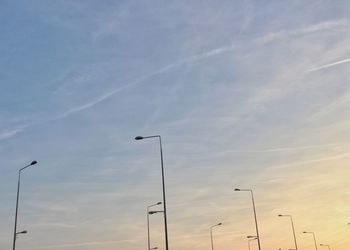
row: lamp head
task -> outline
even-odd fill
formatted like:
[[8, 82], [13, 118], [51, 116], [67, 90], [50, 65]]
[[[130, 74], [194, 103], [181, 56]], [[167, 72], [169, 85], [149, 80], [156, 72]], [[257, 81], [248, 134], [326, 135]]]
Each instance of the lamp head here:
[[159, 202], [155, 205], [161, 205], [162, 203], [163, 202]]
[[237, 188], [235, 188], [234, 191], [241, 191], [241, 189]]
[[136, 135], [135, 140], [141, 140], [145, 138], [141, 136], [137, 136]]
[[37, 161], [32, 161], [30, 165], [34, 165], [37, 164]]
[[280, 214], [277, 216], [281, 217], [284, 215]]
[[218, 225], [222, 225], [221, 221], [220, 223], [216, 224]]

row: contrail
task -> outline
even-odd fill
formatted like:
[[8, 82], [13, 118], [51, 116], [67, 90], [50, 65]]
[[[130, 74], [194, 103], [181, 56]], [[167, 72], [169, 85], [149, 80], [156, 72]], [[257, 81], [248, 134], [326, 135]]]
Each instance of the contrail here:
[[28, 127], [46, 122], [50, 122], [66, 118], [66, 117], [93, 107], [98, 104], [110, 98], [114, 95], [124, 90], [138, 85], [151, 78], [162, 74], [187, 64], [194, 63], [203, 59], [218, 55], [228, 51], [234, 50], [235, 46], [231, 43], [230, 45], [224, 46], [200, 53], [192, 56], [186, 57], [175, 62], [164, 66], [157, 69], [150, 73], [140, 77], [120, 87], [111, 90], [89, 102], [72, 108], [55, 116], [39, 122], [35, 122], [21, 126], [20, 128], [9, 131], [0, 132], [0, 140], [8, 139], [24, 131]]
[[206, 58], [218, 55], [236, 48], [232, 45], [228, 45], [210, 50], [196, 55], [187, 57], [175, 62], [162, 67], [129, 83], [123, 86], [114, 89], [110, 91], [90, 102], [73, 108], [62, 113], [49, 120], [52, 121], [62, 119], [75, 113], [85, 110], [94, 106], [100, 103], [121, 91], [132, 87], [140, 84], [150, 78], [164, 73], [169, 71], [173, 69], [189, 63], [193, 63]]
[[307, 72], [309, 73], [310, 72], [318, 71], [323, 69], [328, 68], [341, 64], [350, 62], [350, 58], [348, 59], [346, 59], [335, 62], [328, 64], [323, 65], [318, 67], [312, 68], [306, 71]]

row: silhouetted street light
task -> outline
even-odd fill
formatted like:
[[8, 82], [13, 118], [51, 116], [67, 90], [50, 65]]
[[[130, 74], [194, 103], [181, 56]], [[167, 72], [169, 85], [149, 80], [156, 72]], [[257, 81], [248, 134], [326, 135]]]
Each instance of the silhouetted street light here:
[[307, 234], [312, 234], [313, 236], [315, 247], [316, 250], [317, 250], [317, 244], [315, 234], [314, 232], [309, 232], [305, 231], [302, 233]]
[[260, 239], [258, 227], [258, 223], [257, 220], [255, 204], [254, 197], [252, 189], [243, 189], [235, 188], [234, 191], [247, 191], [251, 193], [251, 195], [253, 207], [255, 222], [256, 230], [258, 245], [258, 249], [261, 250]]
[[158, 249], [158, 247], [154, 247], [149, 250], [154, 250]]
[[149, 220], [149, 208], [162, 204], [162, 202], [158, 202], [158, 203], [148, 206], [147, 207], [147, 227], [148, 243], [148, 250], [152, 249], [150, 247], [150, 235]]
[[282, 217], [288, 217], [290, 218], [293, 232], [295, 247], [296, 250], [298, 250], [297, 245], [296, 237], [295, 232], [294, 226], [293, 219], [291, 215], [284, 215], [280, 214], [277, 216]]
[[[14, 228], [13, 245], [13, 250], [15, 250], [16, 246], [16, 237], [18, 233], [17, 230], [17, 226], [18, 208], [19, 199], [20, 187], [20, 182], [21, 172], [25, 169], [38, 163], [36, 162], [38, 161], [32, 161], [31, 163], [20, 169], [19, 168], [18, 177], [17, 195], [16, 202], [15, 219]], [[27, 231], [21, 231], [23, 232], [18, 232], [21, 233], [27, 233]]]
[[322, 244], [319, 245], [322, 246], [328, 247], [328, 250], [330, 250], [330, 245]]
[[248, 240], [249, 238], [248, 243], [248, 250], [252, 249], [251, 248], [250, 243], [251, 242], [255, 240], [257, 240], [257, 237], [251, 236], [247, 236]]
[[210, 229], [211, 243], [212, 250], [214, 250], [213, 237], [212, 230], [214, 227], [222, 225], [222, 223], [218, 223], [218, 224], [211, 226]]
[[27, 234], [27, 231], [25, 230], [23, 231], [21, 231], [16, 233], [16, 238], [18, 234]]
[[162, 147], [161, 136], [159, 135], [155, 135], [153, 136], [137, 136], [136, 135], [135, 140], [141, 140], [151, 138], [157, 138], [159, 139], [160, 151], [161, 164], [162, 182], [163, 199], [163, 203], [164, 209], [163, 207], [164, 213], [164, 218], [165, 236], [165, 242], [166, 250], [168, 250], [168, 236], [167, 223], [167, 219], [166, 200], [165, 190], [164, 171], [163, 156]]
[[258, 237], [256, 236], [247, 236], [247, 239], [256, 238]]

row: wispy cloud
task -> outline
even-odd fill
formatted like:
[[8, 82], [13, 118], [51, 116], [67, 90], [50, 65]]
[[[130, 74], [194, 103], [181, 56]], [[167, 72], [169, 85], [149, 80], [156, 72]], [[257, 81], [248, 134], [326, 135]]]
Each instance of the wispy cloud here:
[[265, 149], [247, 150], [230, 150], [224, 152], [226, 153], [273, 153], [280, 152], [297, 151], [301, 151], [311, 149], [326, 148], [338, 146], [338, 144], [334, 143], [330, 143], [332, 144], [316, 145], [312, 145], [293, 147], [285, 147], [269, 148]]
[[304, 165], [309, 164], [322, 162], [336, 160], [350, 157], [350, 152], [348, 152], [346, 153], [336, 154], [336, 155], [325, 157], [313, 159], [301, 161], [298, 161], [280, 165], [271, 167], [268, 169], [277, 169], [288, 168], [288, 167]]
[[[24, 131], [28, 127], [38, 124], [63, 119], [72, 115], [83, 111], [89, 109], [110, 98], [124, 90], [128, 89], [143, 83], [149, 79], [158, 75], [164, 74], [176, 68], [183, 66], [183, 65], [195, 63], [201, 60], [222, 54], [237, 49], [239, 46], [232, 42], [230, 44], [216, 48], [191, 56], [179, 60], [159, 68], [150, 73], [140, 77], [120, 87], [111, 90], [89, 102], [80, 105], [67, 110], [61, 113], [42, 121], [23, 126], [19, 129], [16, 129], [3, 132], [0, 136], [0, 140], [8, 139]], [[288, 31], [282, 31], [268, 34], [253, 40], [256, 42], [273, 42], [274, 40], [283, 38], [290, 35], [298, 35], [326, 30], [338, 27], [342, 27], [349, 23], [345, 18], [340, 20], [336, 20], [323, 22], [305, 27], [305, 28]], [[331, 67], [345, 63], [350, 62], [350, 59], [345, 59], [343, 60], [320, 66], [308, 70], [305, 72], [312, 72]], [[260, 98], [266, 92], [259, 93]]]
[[350, 62], [350, 58], [342, 60], [327, 64], [312, 68], [306, 71], [306, 72], [310, 73], [311, 72], [318, 71], [324, 69], [325, 69], [336, 66], [342, 64]]
[[260, 42], [267, 43], [280, 39], [288, 37], [293, 36], [308, 34], [318, 32], [335, 29], [336, 28], [347, 28], [348, 30], [349, 20], [345, 19], [341, 19], [339, 20], [334, 20], [326, 21], [311, 25], [302, 28], [291, 30], [283, 30], [275, 32], [272, 32], [256, 39], [256, 41]]
[[3, 140], [8, 139], [14, 136], [23, 131], [23, 128], [18, 128], [20, 129], [16, 129], [4, 131], [0, 133], [0, 140]]

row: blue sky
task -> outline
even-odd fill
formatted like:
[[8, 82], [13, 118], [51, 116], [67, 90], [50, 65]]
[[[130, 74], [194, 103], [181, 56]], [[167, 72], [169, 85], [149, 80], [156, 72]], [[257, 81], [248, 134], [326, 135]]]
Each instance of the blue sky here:
[[[315, 231], [322, 242], [344, 250], [349, 231], [345, 224], [350, 220], [348, 177], [350, 149], [349, 119], [350, 89], [348, 72], [350, 64], [350, 5], [348, 1], [271, 1], [267, 2], [247, 0], [225, 1], [141, 1], [1, 1], [0, 16], [0, 73], [0, 152], [2, 160], [0, 180], [0, 195], [2, 202], [0, 213], [0, 249], [11, 248], [16, 189], [17, 170], [32, 160], [37, 160], [39, 164], [23, 173], [19, 220], [19, 228], [30, 231], [18, 239], [18, 249], [88, 250], [139, 249], [146, 247], [145, 207], [161, 200], [159, 149], [156, 141], [133, 141], [136, 135], [162, 134], [164, 144], [170, 245], [174, 249], [210, 249], [209, 227], [220, 221], [225, 225], [216, 229], [217, 247], [221, 249], [244, 248], [246, 244], [245, 236], [255, 233], [249, 198], [245, 194], [232, 192], [234, 187], [253, 188], [256, 193], [263, 248], [293, 248], [288, 224], [275, 216], [279, 213], [289, 213], [295, 216], [300, 244], [303, 249], [312, 249], [314, 243], [300, 231]], [[161, 215], [152, 217], [152, 244], [162, 249], [163, 243]]]

